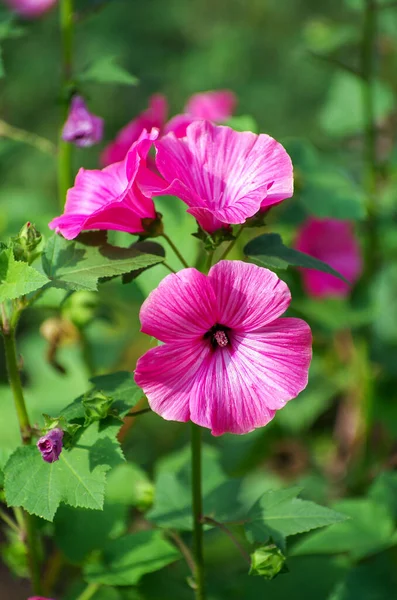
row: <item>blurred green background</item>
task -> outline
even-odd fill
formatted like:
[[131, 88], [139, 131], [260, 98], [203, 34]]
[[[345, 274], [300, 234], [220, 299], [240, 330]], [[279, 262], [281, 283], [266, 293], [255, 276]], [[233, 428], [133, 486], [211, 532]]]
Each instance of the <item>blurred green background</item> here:
[[[329, 1], [301, 0], [168, 0], [110, 0], [102, 9], [99, 2], [79, 1], [75, 10], [84, 16], [76, 25], [75, 67], [78, 72], [93, 61], [111, 55], [140, 81], [137, 86], [86, 84], [82, 89], [91, 110], [105, 119], [105, 141], [98, 147], [74, 151], [74, 167], [97, 168], [99, 152], [120, 128], [146, 107], [149, 96], [157, 91], [167, 95], [171, 115], [181, 112], [191, 93], [229, 87], [238, 97], [237, 115], [250, 115], [258, 128], [285, 143], [295, 165], [296, 195], [271, 213], [268, 226], [291, 244], [298, 226], [308, 214], [352, 220], [364, 252], [366, 248], [367, 199], [364, 189], [362, 88], [356, 71], [360, 69], [364, 3], [360, 0]], [[220, 460], [227, 473], [243, 477], [247, 498], [265, 489], [295, 482], [303, 486], [305, 496], [325, 504], [345, 495], [364, 494], [376, 473], [396, 465], [395, 447], [397, 432], [397, 197], [396, 107], [397, 75], [397, 8], [379, 10], [376, 50], [377, 80], [375, 84], [378, 170], [377, 211], [380, 251], [377, 273], [365, 274], [349, 300], [313, 301], [304, 296], [297, 271], [279, 272], [292, 288], [293, 300], [290, 314], [306, 318], [314, 330], [314, 357], [308, 389], [278, 414], [274, 422], [266, 428], [243, 437], [229, 436], [214, 440], [208, 433], [205, 442], [220, 449]], [[122, 368], [132, 370], [138, 356], [151, 344], [139, 332], [138, 310], [143, 299], [167, 272], [159, 265], [126, 286], [114, 281], [102, 285], [98, 298], [82, 297], [83, 310], [94, 310], [84, 329], [84, 346], [75, 340], [59, 349], [58, 359], [67, 372], [62, 376], [46, 359], [47, 343], [38, 330], [44, 320], [53, 317], [75, 318], [76, 306], [61, 305], [64, 293], [54, 291], [42, 297], [40, 309], [25, 313], [20, 329], [19, 348], [23, 356], [26, 397], [33, 420], [40, 422], [42, 412], [55, 414], [87, 388], [89, 372], [80, 357], [88, 351], [95, 373]], [[212, 531], [208, 540], [208, 555], [211, 572], [211, 600], [223, 598], [260, 598], [310, 600], [385, 600], [395, 593], [395, 548], [371, 558], [351, 563], [343, 556], [297, 557], [290, 559], [290, 573], [269, 584], [246, 576], [246, 569], [227, 539]], [[0, 110], [3, 121], [56, 142], [60, 125], [60, 55], [56, 9], [47, 16], [21, 26], [11, 37], [0, 32], [5, 77], [1, 80]], [[56, 158], [15, 140], [0, 138], [0, 240], [15, 234], [28, 219], [48, 236], [48, 222], [60, 212], [56, 176]], [[148, 414], [124, 433], [125, 455], [154, 475], [158, 458], [185, 447], [189, 437], [185, 427]], [[157, 202], [169, 235], [182, 247], [188, 260], [194, 262], [199, 251], [197, 240], [189, 235], [197, 228], [182, 203], [167, 197]], [[190, 598], [184, 566], [177, 566], [144, 578], [140, 593], [145, 600]], [[0, 467], [18, 442], [18, 433], [1, 354]], [[372, 406], [370, 443], [364, 474], [351, 446], [351, 437], [369, 402]], [[240, 258], [243, 243], [260, 231], [249, 231], [233, 255]], [[139, 598], [129, 594], [118, 596], [96, 595], [94, 599]], [[119, 245], [128, 243], [128, 236], [116, 234], [112, 237]], [[370, 508], [363, 528], [372, 526]], [[99, 9], [84, 17], [89, 8]]]

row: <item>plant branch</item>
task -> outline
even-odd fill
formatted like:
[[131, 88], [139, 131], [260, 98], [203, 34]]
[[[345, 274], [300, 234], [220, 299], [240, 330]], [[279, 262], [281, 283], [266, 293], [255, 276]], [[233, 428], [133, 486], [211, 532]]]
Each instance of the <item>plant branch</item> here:
[[78, 600], [91, 600], [91, 599], [99, 588], [100, 588], [100, 584], [94, 583], [92, 583], [87, 585], [87, 586], [83, 592], [75, 599]]
[[131, 412], [125, 415], [125, 417], [134, 417], [151, 412], [152, 412], [152, 409], [150, 408], [146, 408], [133, 412]]
[[3, 120], [0, 119], [0, 137], [6, 138], [27, 144], [34, 147], [43, 152], [53, 156], [56, 152], [56, 146], [51, 141], [36, 134], [10, 125]]
[[225, 533], [233, 543], [238, 550], [246, 561], [251, 565], [251, 560], [249, 554], [235, 536], [225, 524], [221, 523], [210, 517], [204, 516], [202, 522], [208, 524], [215, 526]]
[[329, 64], [329, 65], [340, 69], [344, 71], [354, 75], [360, 78], [363, 78], [363, 75], [361, 71], [356, 69], [345, 63], [339, 59], [331, 55], [318, 53], [312, 51], [308, 51], [308, 54], [313, 58], [322, 62]]
[[192, 502], [194, 527], [193, 531], [194, 553], [195, 566], [194, 570], [195, 580], [195, 594], [196, 600], [205, 600], [204, 577], [203, 531], [202, 514], [202, 475], [201, 452], [201, 428], [195, 424], [191, 422], [191, 445], [192, 467]]
[[166, 240], [180, 261], [185, 268], [189, 268], [189, 266], [187, 262], [182, 255], [177, 247], [171, 239], [166, 233], [161, 233], [162, 237]]
[[239, 228], [235, 236], [235, 239], [231, 241], [231, 242], [227, 247], [219, 259], [220, 262], [220, 260], [224, 260], [233, 248], [241, 235], [245, 227], [245, 226], [244, 222]]
[[193, 576], [194, 576], [195, 572], [195, 564], [194, 559], [190, 551], [190, 550], [181, 537], [178, 533], [172, 530], [167, 530], [167, 535], [172, 538], [175, 544], [178, 548], [183, 556]]
[[4, 511], [0, 508], [0, 518], [14, 531], [19, 535], [20, 535], [21, 531], [19, 527], [15, 521]]

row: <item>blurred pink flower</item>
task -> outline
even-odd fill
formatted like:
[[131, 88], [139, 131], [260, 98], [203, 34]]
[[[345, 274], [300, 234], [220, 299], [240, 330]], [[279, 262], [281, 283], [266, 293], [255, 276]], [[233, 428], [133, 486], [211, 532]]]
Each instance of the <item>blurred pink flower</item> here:
[[167, 114], [167, 103], [166, 99], [163, 95], [155, 94], [149, 100], [149, 107], [130, 122], [118, 133], [114, 141], [109, 144], [101, 154], [100, 163], [104, 167], [116, 162], [122, 161], [125, 157], [127, 152], [131, 146], [139, 137], [144, 129], [151, 132], [152, 128], [157, 128], [161, 131], [164, 125]]
[[176, 195], [188, 205], [188, 212], [194, 216], [205, 231], [211, 233], [230, 224], [244, 223], [246, 219], [257, 213], [259, 209], [273, 205], [293, 195], [293, 177], [292, 164], [289, 156], [281, 144], [266, 134], [257, 135], [250, 132], [238, 132], [228, 127], [214, 125], [208, 121], [197, 121], [188, 126], [185, 138], [178, 139], [172, 132], [161, 138], [156, 144], [157, 151], [156, 166], [169, 185], [167, 189], [161, 191], [162, 194]]
[[57, 2], [57, 0], [2, 0], [8, 7], [8, 8], [22, 17], [28, 19], [33, 19], [42, 15], [51, 9]]
[[35, 597], [30, 597], [26, 600], [53, 600], [51, 599], [46, 597], [38, 596], [33, 596]]
[[164, 128], [164, 135], [172, 131], [176, 137], [184, 137], [188, 126], [193, 122], [199, 120], [208, 120], [217, 123], [221, 123], [228, 120], [233, 114], [237, 103], [237, 99], [234, 93], [229, 90], [214, 90], [193, 95], [186, 104], [183, 114], [177, 115], [170, 119]]
[[54, 219], [49, 223], [49, 227], [62, 235], [67, 239], [73, 239], [83, 230], [101, 229], [108, 230], [119, 230], [131, 233], [139, 233], [143, 231], [142, 218], [155, 218], [155, 211], [152, 199], [152, 187], [156, 187], [157, 193], [162, 184], [162, 180], [148, 169], [146, 165], [147, 156], [153, 142], [158, 137], [158, 130], [154, 130], [149, 134], [144, 130], [138, 140], [132, 145], [123, 161], [111, 165], [101, 170], [90, 170], [80, 169], [77, 175], [74, 187], [68, 190], [64, 214]]
[[62, 450], [63, 431], [58, 428], [54, 428], [47, 433], [38, 440], [37, 446], [44, 460], [49, 463], [52, 463], [58, 460]]
[[152, 409], [166, 419], [185, 422], [190, 420], [199, 425], [211, 429], [214, 436], [229, 433], [243, 434], [265, 425], [274, 417], [276, 411], [301, 392], [307, 384], [309, 366], [311, 359], [311, 330], [304, 321], [294, 318], [278, 318], [288, 307], [291, 298], [288, 286], [269, 270], [239, 261], [222, 261], [211, 268], [207, 277], [192, 267], [167, 276], [149, 296], [141, 308], [140, 317], [143, 332], [160, 340], [163, 344], [150, 350], [138, 360], [134, 378], [147, 396]]
[[103, 135], [103, 119], [89, 112], [86, 107], [84, 99], [77, 95], [72, 98], [68, 117], [64, 125], [62, 133], [62, 140], [73, 143], [79, 147], [88, 147], [100, 142]]
[[[332, 219], [319, 219], [310, 217], [303, 225], [299, 231], [295, 246], [299, 250], [325, 262], [338, 271], [353, 284], [358, 280], [362, 269], [362, 261], [360, 249], [357, 241], [354, 236], [352, 228], [349, 222]], [[309, 269], [302, 269], [303, 284], [309, 296], [318, 297], [338, 296], [344, 297], [350, 294], [351, 286], [332, 275]]]

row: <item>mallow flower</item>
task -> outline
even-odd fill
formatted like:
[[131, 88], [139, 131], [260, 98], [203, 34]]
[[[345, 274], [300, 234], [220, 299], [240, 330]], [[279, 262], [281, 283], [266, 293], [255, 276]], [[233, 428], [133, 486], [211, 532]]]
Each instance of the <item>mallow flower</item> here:
[[54, 219], [49, 223], [49, 227], [69, 240], [74, 238], [82, 231], [95, 229], [104, 230], [118, 230], [133, 233], [140, 233], [144, 231], [142, 220], [155, 218], [155, 211], [152, 196], [151, 186], [155, 186], [156, 192], [163, 184], [160, 178], [149, 170], [146, 165], [147, 155], [154, 141], [158, 135], [158, 129], [148, 133], [144, 130], [138, 140], [132, 145], [123, 161], [110, 165], [102, 170], [86, 170], [81, 168], [77, 174], [74, 186], [68, 190], [64, 214]]
[[47, 433], [38, 440], [37, 446], [44, 460], [49, 463], [52, 463], [58, 460], [62, 449], [63, 431], [58, 428], [54, 428]]
[[141, 113], [124, 127], [120, 131], [113, 142], [108, 145], [101, 154], [100, 163], [104, 167], [116, 162], [122, 161], [133, 143], [138, 140], [144, 129], [149, 131], [155, 128], [162, 130], [166, 119], [168, 110], [166, 98], [160, 94], [154, 94], [149, 100], [149, 105], [147, 109]]
[[156, 167], [169, 186], [158, 193], [174, 195], [183, 200], [188, 206], [188, 212], [194, 216], [202, 228], [209, 233], [231, 224], [240, 224], [260, 210], [278, 203], [293, 195], [293, 170], [291, 160], [283, 146], [271, 137], [265, 134], [256, 135], [250, 132], [238, 132], [226, 126], [217, 126], [208, 121], [199, 121], [191, 123], [187, 128], [186, 137], [178, 139], [172, 131], [156, 142]]
[[192, 268], [168, 275], [143, 303], [140, 313], [140, 318], [143, 332], [160, 340], [163, 344], [151, 349], [138, 360], [135, 375], [136, 382], [144, 391], [152, 409], [166, 419], [185, 422], [189, 420], [212, 431], [217, 436], [226, 433], [244, 434], [267, 424], [282, 407], [306, 387], [311, 356], [311, 331], [305, 321], [295, 318], [279, 318], [288, 307], [291, 298], [288, 286], [269, 270], [240, 261], [221, 261], [211, 268], [207, 276]]
[[62, 131], [62, 140], [73, 143], [79, 147], [89, 147], [101, 141], [103, 134], [103, 119], [89, 112], [86, 106], [84, 99], [78, 95], [72, 97], [68, 116]]
[[8, 7], [11, 10], [23, 18], [28, 19], [33, 19], [39, 17], [44, 14], [52, 8], [57, 2], [57, 0], [2, 0]]
[[[362, 270], [362, 260], [360, 248], [354, 234], [350, 222], [333, 219], [320, 219], [311, 217], [305, 221], [299, 230], [295, 246], [299, 250], [325, 262], [339, 272], [353, 285], [358, 279]], [[349, 295], [351, 286], [332, 275], [309, 269], [301, 269], [304, 287], [308, 295], [316, 298], [335, 297], [345, 297]]]
[[164, 135], [172, 130], [177, 137], [185, 137], [188, 125], [197, 120], [208, 120], [217, 123], [222, 123], [228, 120], [233, 114], [237, 103], [237, 99], [234, 93], [229, 90], [215, 90], [195, 94], [191, 96], [186, 105], [183, 114], [179, 114], [170, 119], [164, 128]]

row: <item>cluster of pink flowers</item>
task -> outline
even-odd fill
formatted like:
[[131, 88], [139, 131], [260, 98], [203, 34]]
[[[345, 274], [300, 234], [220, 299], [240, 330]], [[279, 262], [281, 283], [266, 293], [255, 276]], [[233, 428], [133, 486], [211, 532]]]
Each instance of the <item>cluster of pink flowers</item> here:
[[[311, 356], [311, 334], [309, 326], [298, 318], [280, 318], [291, 301], [289, 288], [272, 271], [240, 261], [220, 261], [205, 275], [191, 267], [167, 276], [143, 304], [140, 315], [143, 332], [158, 339], [163, 344], [148, 351], [137, 363], [135, 378], [147, 396], [152, 409], [167, 419], [193, 422], [210, 429], [214, 435], [248, 432], [269, 422], [277, 411], [306, 387]], [[195, 95], [189, 100], [184, 113], [167, 122], [167, 106], [164, 96], [152, 96], [148, 109], [126, 126], [101, 155], [102, 170], [80, 170], [72, 188], [68, 191], [64, 214], [54, 219], [49, 226], [70, 240], [89, 229], [119, 230], [137, 234], [144, 232], [147, 221], [156, 217], [154, 198], [160, 195], [176, 196], [188, 206], [187, 210], [207, 234], [238, 224], [293, 195], [293, 169], [289, 155], [280, 143], [268, 135], [237, 131], [218, 123], [230, 118], [236, 101], [231, 92], [221, 91]], [[360, 253], [349, 224], [340, 221], [311, 219], [301, 228], [296, 244], [298, 249], [327, 262], [353, 282], [361, 272]], [[303, 279], [307, 292], [314, 296], [347, 295], [349, 287], [334, 277], [313, 271], [304, 271]], [[87, 117], [80, 103], [79, 118], [69, 117], [73, 127], [79, 121], [81, 135], [76, 137], [94, 136], [100, 124]], [[155, 151], [155, 164], [149, 154], [152, 147]]]

